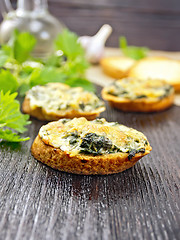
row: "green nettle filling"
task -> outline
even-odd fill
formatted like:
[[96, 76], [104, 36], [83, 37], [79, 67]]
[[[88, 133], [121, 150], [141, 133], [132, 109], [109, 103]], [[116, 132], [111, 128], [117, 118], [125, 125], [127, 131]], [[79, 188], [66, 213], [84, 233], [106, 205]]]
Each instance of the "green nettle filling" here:
[[[88, 133], [83, 136], [79, 136], [81, 135], [76, 131], [72, 131], [74, 132], [69, 133], [63, 137], [69, 141], [69, 144], [72, 149], [77, 148], [79, 149], [79, 153], [82, 153], [86, 155], [92, 155], [94, 156], [106, 154], [110, 154], [120, 152], [128, 153], [128, 159], [131, 160], [135, 155], [136, 154], [140, 152], [143, 153], [145, 152], [145, 146], [144, 148], [140, 147], [138, 147], [138, 141], [140, 140], [134, 140], [128, 136], [127, 141], [124, 146], [120, 146], [120, 147], [113, 144], [112, 142], [108, 137], [96, 134], [97, 133]], [[148, 144], [145, 140], [144, 145], [144, 146]], [[134, 141], [134, 142], [132, 145], [132, 141]], [[133, 145], [135, 147], [137, 148], [133, 148]]]
[[164, 88], [164, 95], [160, 96], [159, 99], [162, 99], [168, 96], [172, 93], [173, 89], [173, 87], [169, 85], [165, 85], [167, 86], [164, 86], [163, 90]]
[[82, 141], [80, 145], [81, 151], [80, 149], [80, 153], [96, 155], [106, 154], [119, 152], [121, 150], [114, 145], [113, 144], [111, 140], [104, 136], [97, 135], [96, 133], [87, 133], [82, 139]]
[[43, 107], [48, 110], [70, 110], [76, 108], [78, 108], [79, 111], [84, 112], [90, 112], [101, 107], [104, 107], [104, 103], [93, 93], [87, 93], [91, 95], [90, 101], [89, 99], [88, 103], [87, 101], [83, 102], [83, 100], [78, 102], [77, 105], [75, 104], [78, 100], [80, 96], [86, 96], [87, 91], [82, 91], [82, 90], [78, 88], [62, 89], [59, 87], [54, 88], [50, 85], [47, 85], [43, 86], [37, 86], [32, 88], [28, 93], [28, 97], [30, 98], [32, 106], [34, 105], [36, 106]]
[[104, 103], [103, 102], [99, 100], [100, 101], [95, 101], [91, 103], [87, 104], [84, 104], [82, 101], [79, 105], [79, 109], [83, 112], [89, 111], [102, 107], [104, 107]]
[[[138, 95], [134, 93], [133, 92], [131, 89], [127, 89], [122, 86], [121, 83], [116, 82], [112, 84], [110, 89], [109, 89], [107, 93], [114, 96], [121, 97], [129, 99], [135, 99], [148, 98], [148, 95], [144, 94], [140, 94]], [[162, 99], [168, 96], [172, 93], [173, 89], [174, 88], [170, 85], [166, 84], [159, 87], [149, 87], [149, 89], [147, 88], [148, 91], [154, 93], [161, 91], [161, 95], [156, 98], [161, 99]]]
[[115, 96], [121, 97], [119, 96], [124, 97], [126, 95], [128, 95], [128, 91], [124, 88], [115, 82], [114, 84], [113, 82], [112, 86], [111, 84], [112, 88], [108, 90], [108, 94]]
[[[116, 122], [108, 122], [104, 119], [95, 119], [90, 123], [84, 118], [76, 118], [74, 119], [60, 119], [59, 121], [50, 123], [42, 127], [39, 134], [41, 138], [45, 140], [50, 145], [54, 147], [59, 148], [63, 151], [67, 152], [70, 155], [74, 156], [77, 154], [96, 156], [111, 154], [122, 153], [126, 153], [129, 160], [130, 160], [138, 153], [145, 153], [149, 144], [146, 137], [140, 132], [134, 129], [125, 126]], [[102, 124], [104, 128], [100, 128]]]

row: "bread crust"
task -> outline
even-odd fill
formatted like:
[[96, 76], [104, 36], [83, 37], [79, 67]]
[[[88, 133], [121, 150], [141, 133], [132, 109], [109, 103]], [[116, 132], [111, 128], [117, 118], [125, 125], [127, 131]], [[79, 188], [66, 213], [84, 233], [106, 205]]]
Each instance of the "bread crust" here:
[[150, 145], [146, 145], [145, 153], [138, 153], [130, 160], [128, 160], [128, 153], [118, 153], [94, 156], [79, 154], [75, 156], [70, 156], [60, 149], [48, 145], [43, 142], [39, 135], [38, 135], [34, 141], [31, 148], [31, 152], [34, 157], [38, 160], [47, 165], [55, 169], [66, 172], [70, 173], [86, 175], [103, 175], [117, 173], [121, 172], [127, 169], [132, 167], [138, 160], [149, 153], [152, 149]]
[[53, 112], [50, 113], [46, 112], [44, 108], [38, 107], [32, 109], [30, 105], [30, 101], [26, 96], [22, 105], [22, 110], [23, 112], [32, 116], [40, 120], [44, 120], [51, 121], [57, 120], [63, 118], [69, 118], [80, 117], [84, 117], [88, 120], [92, 120], [99, 116], [101, 112], [105, 110], [105, 107], [101, 107], [96, 110], [95, 110], [92, 112], [80, 112], [76, 110], [64, 111], [57, 111], [53, 113]]
[[[135, 61], [135, 60], [132, 59], [127, 57], [120, 57], [114, 56], [116, 57], [110, 57], [102, 58], [100, 62], [100, 64], [105, 74], [106, 74], [116, 79], [118, 79], [123, 78], [128, 76], [128, 72], [130, 68], [134, 65]], [[121, 66], [124, 64], [128, 65], [125, 68]], [[117, 62], [117, 64], [113, 64], [116, 62]]]

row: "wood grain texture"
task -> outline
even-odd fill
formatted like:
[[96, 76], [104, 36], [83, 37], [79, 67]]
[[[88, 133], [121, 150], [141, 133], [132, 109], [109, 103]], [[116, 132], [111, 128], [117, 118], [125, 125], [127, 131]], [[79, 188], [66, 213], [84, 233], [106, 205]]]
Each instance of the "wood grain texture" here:
[[43, 122], [33, 119], [27, 134], [31, 137], [31, 140], [21, 144], [16, 144], [1, 142], [0, 149], [0, 240], [39, 239], [47, 240], [54, 239], [93, 239], [114, 239], [121, 239], [125, 240], [138, 239], [143, 239], [174, 240], [179, 239], [180, 229], [179, 175], [180, 163], [179, 159], [180, 151], [180, 108], [175, 106], [166, 111], [159, 113], [147, 114], [123, 113], [107, 106], [107, 110], [101, 117], [106, 117], [108, 121], [117, 121], [128, 126], [133, 127], [143, 132], [148, 137], [153, 149], [151, 153], [143, 158], [132, 168], [121, 173], [107, 176], [81, 176], [64, 173], [52, 169], [35, 160], [31, 155], [30, 150], [31, 145], [39, 129]]
[[[125, 0], [127, 1], [119, 0], [91, 0], [93, 1], [85, 0], [48, 0], [50, 12], [69, 27], [73, 31], [80, 35], [94, 35], [103, 24], [108, 23], [113, 27], [113, 32], [107, 42], [107, 46], [119, 47], [118, 38], [123, 35], [127, 37], [129, 44], [140, 46], [146, 46], [152, 49], [166, 50], [171, 51], [180, 51], [180, 0], [158, 0], [160, 1], [152, 0], [147, 1], [141, 0]], [[13, 5], [16, 5], [17, 0], [12, 0]]]
[[141, 0], [135, 1], [131, 0], [125, 1], [111, 0], [100, 0], [96, 1], [80, 0], [49, 0], [49, 6], [50, 12], [54, 14], [59, 19], [65, 23], [70, 29], [76, 32], [80, 35], [94, 35], [101, 26], [105, 23], [110, 24], [113, 28], [113, 32], [107, 42], [107, 46], [119, 47], [118, 38], [123, 35], [127, 37], [129, 44], [140, 46], [146, 46], [152, 49], [167, 50], [176, 51], [180, 50], [179, 46], [180, 36], [180, 4], [179, 0], [167, 1], [162, 0], [158, 1], [145, 1]]

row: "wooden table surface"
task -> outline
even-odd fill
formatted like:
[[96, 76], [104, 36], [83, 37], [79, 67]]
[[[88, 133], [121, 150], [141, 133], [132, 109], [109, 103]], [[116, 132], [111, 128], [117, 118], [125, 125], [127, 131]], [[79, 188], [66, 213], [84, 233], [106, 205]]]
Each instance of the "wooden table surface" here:
[[93, 1], [85, 0], [48, 0], [50, 12], [60, 20], [65, 23], [67, 27], [81, 35], [94, 35], [103, 24], [107, 23], [111, 25], [113, 29], [112, 35], [110, 37], [107, 42], [107, 46], [118, 47], [119, 43], [119, 36], [126, 36], [130, 45], [142, 46], [146, 46], [152, 49], [158, 49], [169, 51], [180, 51], [180, 0], [151, 0], [147, 1], [141, 0], [136, 1], [132, 0], [91, 0]]
[[[118, 47], [119, 43], [119, 36], [126, 36], [129, 44], [139, 46], [146, 46], [152, 49], [159, 49], [169, 51], [180, 51], [180, 0], [151, 0], [147, 1], [141, 0], [136, 1], [134, 0], [80, 0], [47, 0], [49, 4], [49, 10], [52, 14], [66, 25], [66, 26], [79, 35], [94, 35], [103, 24], [107, 23], [111, 25], [113, 29], [113, 32], [107, 42], [107, 46]], [[17, 0], [11, 0], [13, 7], [16, 7]], [[0, 22], [2, 21], [2, 17], [0, 14]]]
[[[151, 153], [143, 158], [132, 168], [121, 173], [107, 176], [83, 176], [68, 174], [54, 170], [44, 165], [33, 158], [30, 152], [31, 145], [43, 122], [33, 119], [26, 135], [32, 137], [29, 141], [19, 144], [0, 142], [0, 240], [55, 240], [59, 239], [76, 240], [112, 240], [176, 240], [180, 239], [180, 197], [179, 190], [180, 168], [180, 107], [174, 106], [164, 112], [149, 114], [126, 113], [110, 108], [107, 104], [107, 111], [100, 115], [110, 121], [116, 121], [141, 131], [147, 136], [153, 149]], [[179, 51], [180, 33], [180, 2], [176, 0], [166, 1], [162, 0], [158, 1], [140, 1], [104, 0], [93, 1], [83, 0], [49, 0], [49, 9], [52, 14], [65, 23], [67, 27], [81, 35], [93, 35], [105, 23], [109, 23], [113, 28], [113, 32], [106, 45], [118, 47], [118, 38], [124, 34], [127, 38], [130, 45], [145, 46], [156, 49]], [[97, 78], [98, 67], [94, 67], [93, 71], [87, 72], [92, 79]], [[180, 53], [172, 53], [173, 58], [180, 58]], [[98, 86], [98, 94], [102, 88]], [[16, 0], [12, 0], [15, 6]], [[98, 84], [103, 83], [99, 80]]]
[[[40, 240], [73, 239], [77, 240], [96, 239], [120, 239], [124, 240], [141, 239], [175, 240], [180, 238], [180, 216], [179, 211], [180, 207], [179, 194], [180, 163], [179, 159], [180, 153], [180, 107], [174, 106], [164, 112], [148, 114], [126, 113], [113, 109], [107, 106], [107, 111], [100, 115], [110, 121], [116, 121], [141, 131], [148, 137], [152, 147], [152, 152], [143, 158], [132, 168], [121, 173], [107, 176], [82, 176], [69, 174], [54, 170], [39, 162], [33, 158], [30, 152], [31, 145], [40, 127], [44, 122], [33, 119], [27, 134], [32, 138], [29, 141], [19, 144], [0, 142], [0, 240], [36, 239]], [[97, 91], [100, 92], [100, 86]]]

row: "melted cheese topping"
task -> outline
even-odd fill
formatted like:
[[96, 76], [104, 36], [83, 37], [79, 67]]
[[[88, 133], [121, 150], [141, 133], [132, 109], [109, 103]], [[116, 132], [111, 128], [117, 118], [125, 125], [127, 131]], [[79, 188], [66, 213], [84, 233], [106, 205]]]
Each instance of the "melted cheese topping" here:
[[[103, 142], [99, 142], [97, 154], [102, 154], [115, 153], [115, 149], [119, 152], [129, 152], [132, 150], [136, 150], [138, 153], [138, 150], [145, 149], [146, 145], [148, 144], [147, 139], [144, 134], [136, 130], [114, 122], [108, 122], [104, 119], [97, 119], [92, 121], [88, 121], [82, 117], [80, 118], [75, 118], [71, 120], [67, 119], [62, 119], [58, 121], [49, 123], [46, 125], [42, 126], [39, 132], [39, 135], [43, 142], [56, 148], [60, 148], [63, 152], [64, 151], [71, 156], [78, 154], [82, 151], [82, 143], [84, 138], [88, 139], [87, 136], [96, 137]], [[112, 149], [102, 149], [104, 142], [102, 141], [107, 141], [105, 142], [112, 145]]]
[[80, 112], [91, 112], [98, 108], [103, 107], [104, 109], [104, 103], [93, 93], [84, 90], [81, 87], [71, 88], [67, 85], [59, 83], [50, 83], [44, 86], [36, 86], [29, 90], [26, 96], [30, 101], [30, 106], [33, 110], [37, 107], [41, 107], [45, 109], [47, 113], [48, 112], [66, 111], [71, 111], [72, 109], [76, 110]]
[[124, 79], [116, 81], [115, 83], [110, 86], [106, 88], [106, 92], [109, 94], [119, 97], [121, 97], [133, 100], [135, 99], [146, 98], [151, 98], [151, 100], [156, 99], [160, 99], [168, 96], [173, 93], [173, 87], [170, 85], [160, 80], [141, 80], [134, 78], [124, 78]]

